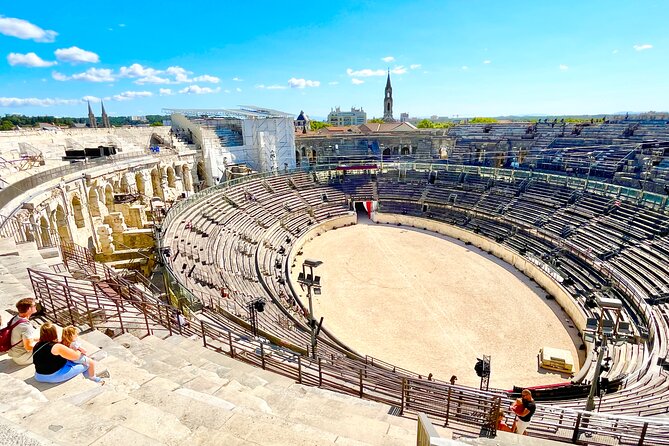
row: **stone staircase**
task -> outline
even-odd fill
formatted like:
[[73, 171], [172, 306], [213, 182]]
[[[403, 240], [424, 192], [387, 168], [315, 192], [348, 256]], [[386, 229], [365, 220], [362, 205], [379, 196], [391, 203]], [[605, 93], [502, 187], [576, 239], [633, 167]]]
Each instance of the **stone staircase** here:
[[[174, 336], [165, 339], [149, 336], [141, 340], [127, 333], [112, 339], [97, 331], [91, 331], [80, 337], [89, 353], [102, 348], [108, 356], [97, 363], [100, 370], [107, 368], [113, 376], [104, 387], [79, 377], [58, 385], [37, 383], [33, 378], [34, 367], [17, 367], [7, 358], [0, 359], [0, 436], [4, 425], [14, 428], [14, 435], [29, 435], [34, 444], [101, 445], [125, 444], [154, 445], [246, 445], [250, 444], [275, 445], [409, 445], [415, 442], [415, 421], [390, 415], [388, 406], [297, 384], [289, 379], [236, 361], [203, 347], [197, 340]], [[442, 430], [442, 436], [449, 436], [449, 430]]]

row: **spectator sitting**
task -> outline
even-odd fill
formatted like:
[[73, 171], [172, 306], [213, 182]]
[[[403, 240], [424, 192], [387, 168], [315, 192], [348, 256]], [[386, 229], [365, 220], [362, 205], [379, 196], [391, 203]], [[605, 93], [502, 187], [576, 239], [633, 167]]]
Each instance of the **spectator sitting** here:
[[96, 382], [101, 382], [100, 378], [95, 376], [95, 362], [87, 356], [87, 352], [82, 348], [79, 340], [78, 339], [79, 330], [71, 325], [63, 328], [61, 339], [61, 344], [73, 350], [78, 351], [81, 355], [79, 359], [71, 361], [77, 364], [88, 365], [88, 372], [90, 379]]
[[89, 365], [80, 363], [73, 362], [80, 359], [82, 355], [79, 351], [74, 350], [62, 344], [58, 343], [58, 335], [56, 327], [50, 322], [46, 322], [40, 329], [40, 340], [34, 345], [33, 360], [35, 367], [35, 380], [39, 382], [50, 383], [57, 383], [64, 382], [82, 373], [85, 377], [94, 381], [103, 383], [105, 382], [99, 377], [89, 375]]
[[28, 365], [33, 363], [32, 352], [35, 344], [38, 338], [37, 331], [28, 319], [37, 311], [34, 298], [25, 298], [18, 301], [15, 305], [19, 314], [8, 321], [8, 326], [18, 323], [12, 330], [10, 339], [12, 347], [8, 352], [8, 356], [18, 365]]
[[495, 419], [496, 429], [498, 431], [513, 432], [512, 428], [507, 425], [504, 421], [504, 416], [505, 416], [504, 412], [501, 408], [496, 411], [495, 415]]

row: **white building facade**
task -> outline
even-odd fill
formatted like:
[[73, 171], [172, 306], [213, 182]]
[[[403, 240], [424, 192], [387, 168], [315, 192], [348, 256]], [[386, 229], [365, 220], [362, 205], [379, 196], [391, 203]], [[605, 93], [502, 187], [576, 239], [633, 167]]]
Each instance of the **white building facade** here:
[[351, 107], [351, 111], [342, 111], [338, 106], [328, 114], [328, 123], [334, 126], [340, 126], [361, 125], [367, 123], [367, 116], [362, 107], [360, 108]]

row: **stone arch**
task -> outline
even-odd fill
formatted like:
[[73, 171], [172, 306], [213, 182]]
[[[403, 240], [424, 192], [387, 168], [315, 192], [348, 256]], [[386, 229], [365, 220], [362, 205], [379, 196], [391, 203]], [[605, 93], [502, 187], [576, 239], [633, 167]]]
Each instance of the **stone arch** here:
[[410, 154], [410, 150], [409, 147], [405, 146], [404, 146], [402, 147], [401, 148], [401, 154], [404, 155], [408, 155]]
[[46, 217], [42, 215], [39, 221], [39, 228], [40, 238], [43, 246], [51, 246], [50, 226], [48, 221]]
[[197, 164], [196, 170], [197, 180], [197, 186], [198, 190], [203, 190], [206, 186], [206, 172], [205, 168], [204, 161], [200, 160]]
[[58, 233], [62, 241], [72, 242], [72, 240], [69, 229], [69, 226], [66, 214], [61, 204], [59, 204], [56, 209], [54, 213], [56, 224], [57, 229], [58, 227]]
[[131, 193], [131, 189], [127, 176], [127, 174], [123, 174], [121, 178], [120, 185], [121, 194], [122, 193]]
[[172, 166], [168, 166], [167, 169], [167, 179], [168, 187], [172, 188], [176, 188], [176, 183], [177, 179], [174, 168]]
[[83, 212], [82, 203], [79, 195], [73, 195], [71, 203], [74, 217], [77, 228], [85, 228], [85, 222]]
[[383, 150], [383, 156], [389, 156], [391, 155], [391, 151], [390, 148], [387, 148]]
[[186, 191], [192, 192], [193, 190], [193, 186], [191, 170], [189, 166], [183, 164], [182, 169], [182, 178], [185, 192]]
[[138, 193], [146, 195], [146, 184], [144, 178], [144, 176], [142, 172], [136, 172], [135, 175], [135, 181], [137, 188]]
[[100, 217], [101, 215], [99, 197], [97, 191], [95, 187], [90, 187], [88, 194], [88, 204], [90, 212], [93, 217]]
[[111, 184], [107, 184], [104, 189], [105, 193], [105, 204], [108, 209], [110, 212], [113, 210], [114, 200], [114, 192], [113, 187]]
[[315, 149], [311, 148], [312, 149], [307, 149], [307, 156], [310, 164], [315, 164], [317, 159], [317, 153]]
[[152, 197], [158, 197], [163, 198], [163, 191], [162, 191], [160, 178], [161, 176], [159, 170], [155, 168], [151, 170], [151, 183], [153, 191]]

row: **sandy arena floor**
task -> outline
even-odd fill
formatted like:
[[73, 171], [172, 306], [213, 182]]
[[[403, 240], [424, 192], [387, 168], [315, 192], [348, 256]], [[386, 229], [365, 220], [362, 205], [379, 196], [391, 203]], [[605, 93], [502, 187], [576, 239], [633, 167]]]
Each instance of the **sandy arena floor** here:
[[[314, 296], [314, 311], [317, 318], [324, 317], [324, 326], [357, 352], [375, 357], [421, 374], [433, 373], [436, 378], [446, 380], [453, 374], [457, 375], [459, 384], [478, 386], [479, 380], [473, 369], [477, 356], [491, 354], [491, 387], [508, 389], [513, 385], [534, 385], [567, 381], [570, 377], [538, 368], [537, 356], [540, 348], [546, 346], [569, 350], [575, 359], [579, 358], [575, 343], [580, 343], [577, 332], [566, 315], [555, 301], [545, 299], [545, 292], [514, 268], [491, 255], [453, 239], [414, 228], [380, 225], [366, 221], [356, 225], [327, 232], [306, 243], [303, 256], [297, 257], [297, 265], [305, 257], [318, 259], [324, 262], [316, 271], [322, 278], [322, 294]], [[293, 281], [299, 271], [295, 267]]]

